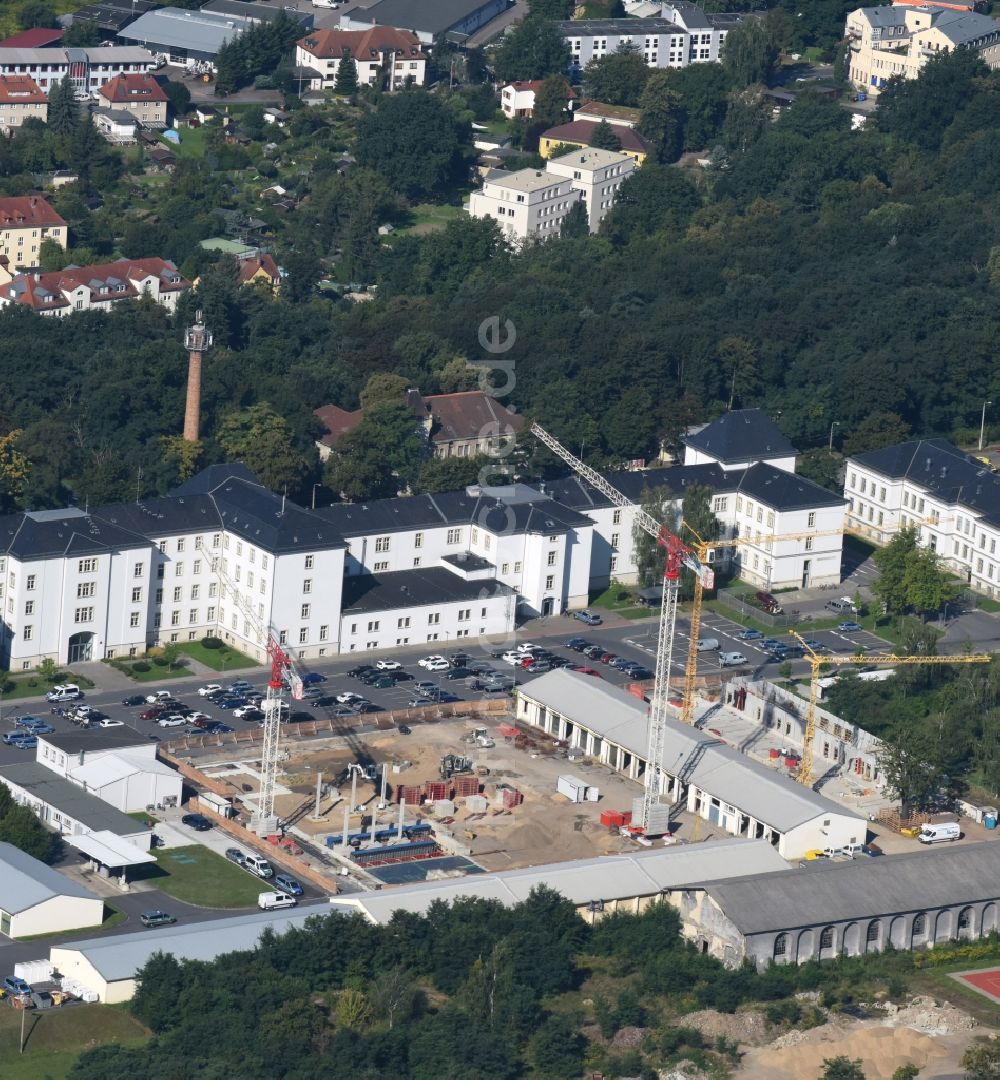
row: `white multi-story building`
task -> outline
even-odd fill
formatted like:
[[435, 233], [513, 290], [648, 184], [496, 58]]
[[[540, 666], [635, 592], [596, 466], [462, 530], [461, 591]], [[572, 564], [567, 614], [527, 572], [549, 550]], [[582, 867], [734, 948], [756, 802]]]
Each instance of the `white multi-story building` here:
[[308, 81], [309, 90], [333, 90], [341, 63], [353, 63], [357, 71], [357, 81], [360, 86], [386, 86], [390, 89], [400, 89], [407, 85], [423, 86], [426, 81], [427, 56], [416, 34], [386, 26], [372, 26], [364, 30], [341, 30], [315, 29], [298, 41], [296, 47], [296, 66]]
[[153, 54], [146, 49], [133, 46], [108, 46], [91, 48], [0, 48], [0, 75], [25, 75], [34, 80], [41, 89], [47, 93], [68, 75], [75, 91], [82, 97], [91, 95], [117, 76], [130, 73], [144, 73], [152, 71], [156, 62]]
[[745, 16], [735, 14], [707, 13], [686, 0], [662, 3], [661, 18], [627, 18], [565, 21], [557, 24], [571, 51], [571, 69], [584, 69], [590, 62], [614, 53], [623, 45], [634, 47], [651, 68], [680, 68], [696, 63], [718, 62], [721, 58], [723, 45], [728, 32]]
[[566, 177], [574, 189], [579, 191], [587, 211], [590, 233], [596, 233], [603, 219], [611, 208], [621, 185], [635, 170], [636, 164], [633, 158], [626, 153], [586, 147], [546, 161], [546, 171], [552, 175]]
[[522, 240], [533, 239], [542, 240], [559, 235], [562, 223], [574, 204], [580, 201], [582, 196], [565, 177], [553, 175], [547, 171], [529, 168], [511, 172], [496, 170], [485, 177], [482, 189], [471, 194], [467, 209], [471, 216], [496, 220], [506, 236]]
[[741, 537], [740, 545], [714, 548], [710, 558], [730, 562], [744, 579], [770, 589], [838, 582], [845, 501], [793, 473], [795, 450], [762, 413], [747, 410], [731, 413], [687, 437], [686, 465], [662, 470], [610, 474], [609, 479], [633, 504], [619, 508], [575, 477], [541, 485], [477, 486], [457, 491], [306, 510], [266, 490], [241, 466], [212, 466], [164, 497], [99, 508], [28, 512], [0, 519], [0, 664], [11, 669], [28, 669], [48, 657], [62, 663], [141, 655], [150, 645], [219, 636], [261, 662], [265, 657], [264, 626], [301, 659], [429, 642], [450, 642], [509, 633], [518, 618], [555, 614], [585, 607], [593, 590], [637, 577], [632, 532], [635, 511], [650, 489], [669, 488], [665, 516], [682, 501], [684, 491], [694, 484], [708, 486], [723, 538]]
[[978, 461], [942, 439], [916, 440], [848, 458], [844, 490], [848, 505], [848, 522], [852, 527], [878, 543], [885, 544], [904, 527], [916, 527], [920, 543], [936, 551], [945, 565], [963, 575], [971, 587], [990, 596], [1000, 596], [1000, 478]]

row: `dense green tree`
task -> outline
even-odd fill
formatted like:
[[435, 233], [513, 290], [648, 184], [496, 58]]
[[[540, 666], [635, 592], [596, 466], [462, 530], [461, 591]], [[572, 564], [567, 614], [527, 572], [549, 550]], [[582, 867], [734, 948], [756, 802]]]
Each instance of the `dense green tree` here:
[[75, 91], [68, 75], [52, 87], [49, 94], [47, 121], [50, 130], [58, 136], [67, 137], [80, 125], [80, 106], [75, 99]]
[[741, 88], [757, 84], [769, 85], [779, 53], [771, 28], [764, 19], [752, 16], [745, 19], [728, 32], [723, 48], [722, 63], [736, 87]]
[[841, 494], [843, 490], [842, 475], [843, 470], [842, 459], [824, 447], [807, 451], [798, 457], [796, 463], [797, 474], [837, 494]]
[[919, 556], [919, 534], [917, 528], [913, 526], [899, 530], [889, 543], [874, 553], [873, 560], [879, 571], [878, 579], [873, 583], [872, 591], [886, 611], [901, 613], [907, 609], [909, 602], [906, 579], [908, 569], [913, 560]]
[[821, 1075], [821, 1080], [865, 1080], [865, 1074], [861, 1067], [861, 1059], [852, 1060], [842, 1054], [832, 1058], [825, 1058], [823, 1071]]
[[390, 497], [405, 490], [416, 481], [427, 455], [426, 443], [408, 406], [401, 401], [381, 400], [366, 408], [362, 422], [356, 429], [339, 439], [327, 461], [323, 480], [331, 490], [342, 493], [350, 501]]
[[18, 22], [21, 29], [44, 28], [54, 28], [58, 26], [54, 9], [43, 0], [29, 0], [21, 6], [18, 15]]
[[190, 107], [191, 95], [189, 88], [183, 83], [172, 79], [165, 82], [164, 89], [168, 99], [170, 112], [174, 118], [184, 116]]
[[230, 461], [243, 462], [260, 477], [262, 483], [273, 491], [296, 494], [304, 478], [306, 462], [302, 454], [297, 452], [292, 431], [286, 419], [279, 414], [265, 401], [244, 409], [231, 411], [223, 417], [216, 434], [216, 439]]
[[95, 22], [88, 21], [76, 21], [65, 29], [61, 42], [62, 46], [69, 48], [87, 48], [99, 46], [101, 41], [101, 33]]
[[[666, 552], [657, 544], [657, 539], [636, 523], [631, 531], [639, 586], [648, 587], [662, 581]], [[640, 508], [654, 520], [662, 523], [671, 531], [676, 531], [679, 525], [679, 518], [673, 493], [665, 485], [653, 488], [644, 488], [640, 502]]]
[[912, 431], [909, 425], [898, 413], [883, 410], [875, 410], [862, 419], [848, 431], [844, 440], [844, 454], [852, 455], [886, 447], [905, 441]]
[[612, 125], [602, 119], [595, 127], [590, 139], [590, 145], [594, 148], [617, 151], [621, 151], [621, 142]]
[[528, 1047], [528, 1055], [537, 1075], [548, 1080], [575, 1080], [580, 1076], [583, 1066], [584, 1039], [581, 1033], [576, 1030], [568, 1018], [563, 1016], [552, 1016], [531, 1037]]
[[288, 276], [282, 279], [281, 287], [284, 297], [293, 304], [302, 302], [315, 294], [317, 284], [323, 272], [322, 264], [317, 257], [307, 252], [296, 252], [282, 258], [282, 266]]
[[759, 87], [750, 87], [745, 90], [733, 94], [727, 110], [721, 134], [723, 145], [729, 150], [740, 153], [745, 153], [758, 141], [768, 128], [771, 116], [771, 107]]
[[359, 121], [357, 157], [360, 163], [376, 171], [391, 187], [408, 197], [425, 196], [442, 189], [455, 175], [461, 160], [461, 149], [468, 133], [468, 126], [457, 120], [453, 111], [438, 99], [422, 89], [383, 96], [374, 111]]
[[[485, 467], [493, 464], [493, 460], [484, 455], [470, 457], [431, 457], [421, 467], [413, 486], [415, 493], [420, 494], [461, 490], [478, 481], [481, 470]], [[491, 471], [490, 482], [495, 484], [496, 480]]]
[[574, 6], [574, 0], [528, 0], [528, 8], [529, 16], [556, 21], [563, 21], [571, 18]]
[[680, 534], [682, 541], [694, 547], [701, 541], [709, 542], [718, 538], [720, 534], [720, 525], [712, 509], [712, 490], [705, 485], [693, 484], [685, 489], [681, 510], [681, 529]]
[[497, 79], [505, 82], [523, 80], [543, 79], [551, 75], [563, 73], [569, 69], [571, 60], [569, 46], [554, 23], [546, 18], [529, 17], [505, 34], [495, 53], [494, 66]]
[[345, 49], [338, 66], [334, 82], [334, 92], [339, 95], [350, 96], [356, 93], [358, 89], [358, 82], [357, 65], [349, 50]]
[[216, 57], [215, 93], [224, 96], [252, 83], [257, 76], [274, 74], [283, 59], [291, 55], [295, 42], [302, 36], [301, 22], [279, 9], [274, 19], [248, 28], [222, 45]]
[[683, 229], [701, 204], [701, 198], [691, 181], [679, 170], [647, 163], [627, 179], [620, 188], [614, 206], [601, 225], [601, 233], [616, 244], [626, 244], [632, 236], [643, 235], [647, 237], [664, 230], [670, 232]]
[[643, 91], [652, 71], [634, 46], [622, 45], [615, 52], [591, 61], [584, 70], [584, 78], [588, 96], [608, 104], [636, 107], [640, 105]]
[[962, 1058], [961, 1065], [965, 1073], [965, 1080], [993, 1080], [1000, 1069], [1000, 1048], [992, 1040], [985, 1042], [978, 1040], [969, 1045]]
[[577, 239], [588, 236], [590, 231], [587, 209], [586, 205], [581, 200], [573, 204], [562, 222], [560, 230], [560, 236], [565, 239]]
[[14, 803], [6, 808], [0, 817], [0, 841], [6, 842], [43, 862], [54, 862], [61, 850], [61, 842], [58, 836], [47, 829], [29, 806]]
[[569, 101], [568, 85], [564, 76], [560, 74], [554, 74], [547, 77], [536, 91], [532, 116], [532, 122], [541, 127], [548, 128], [561, 124], [566, 117]]
[[638, 130], [654, 147], [658, 161], [667, 165], [680, 157], [684, 139], [685, 114], [681, 102], [681, 93], [673, 87], [672, 71], [655, 71], [648, 78], [640, 99], [642, 114]]

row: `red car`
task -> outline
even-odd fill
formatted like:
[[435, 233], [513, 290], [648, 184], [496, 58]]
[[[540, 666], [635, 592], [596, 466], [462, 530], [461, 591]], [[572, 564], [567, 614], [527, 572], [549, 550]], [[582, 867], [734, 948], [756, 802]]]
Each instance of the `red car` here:
[[613, 660], [617, 659], [617, 655], [613, 653], [609, 652], [601, 655], [600, 662], [606, 664], [610, 664]]
[[595, 669], [588, 667], [575, 667], [570, 670], [574, 670], [586, 675], [598, 678], [602, 678], [602, 675]]
[[145, 710], [140, 713], [139, 718], [145, 721], [151, 721], [159, 719], [161, 716], [166, 715], [166, 710], [161, 707], [153, 707]]

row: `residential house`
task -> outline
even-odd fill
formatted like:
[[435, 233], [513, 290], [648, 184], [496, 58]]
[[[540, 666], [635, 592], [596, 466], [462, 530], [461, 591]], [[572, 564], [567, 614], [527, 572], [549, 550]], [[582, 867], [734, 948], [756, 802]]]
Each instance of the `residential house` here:
[[175, 311], [180, 294], [191, 286], [172, 262], [160, 258], [130, 259], [122, 258], [111, 263], [83, 266], [69, 266], [60, 271], [11, 275], [10, 271], [0, 271], [0, 308], [15, 304], [27, 307], [42, 315], [66, 316], [76, 311], [95, 310], [109, 310], [116, 302], [148, 296], [171, 311]]
[[574, 189], [579, 190], [588, 215], [588, 222], [591, 234], [597, 232], [601, 222], [612, 206], [621, 185], [635, 171], [636, 165], [634, 159], [625, 153], [592, 148], [579, 148], [559, 157], [548, 159], [545, 170], [551, 174], [568, 178]]
[[130, 112], [146, 128], [161, 128], [166, 126], [169, 100], [166, 93], [154, 76], [148, 73], [131, 73], [117, 76], [99, 89], [100, 100], [107, 102], [109, 108]]
[[135, 143], [139, 122], [131, 111], [106, 108], [96, 108], [91, 111], [91, 121], [103, 137], [110, 143], [125, 145]]
[[915, 79], [931, 56], [956, 49], [973, 50], [991, 70], [1000, 67], [1000, 22], [985, 15], [963, 10], [932, 6], [893, 5], [884, 7], [860, 8], [849, 13], [846, 20], [845, 34], [848, 40], [848, 77], [860, 89], [876, 97], [890, 78], [897, 76], [907, 79]]
[[[501, 108], [508, 119], [532, 119], [535, 101], [535, 94], [542, 85], [543, 80], [531, 80], [529, 81], [516, 81], [503, 86], [501, 93]], [[577, 95], [575, 91], [566, 82], [566, 109], [570, 109]]]
[[47, 96], [30, 76], [0, 75], [0, 132], [9, 135], [29, 119], [47, 120]]
[[581, 193], [564, 178], [542, 170], [529, 168], [511, 172], [498, 170], [485, 176], [482, 189], [472, 192], [467, 208], [470, 216], [495, 219], [506, 237], [522, 241], [547, 239], [559, 235], [562, 223], [574, 204], [581, 201]]
[[0, 198], [0, 256], [5, 256], [13, 268], [37, 266], [41, 244], [45, 240], [49, 240], [66, 250], [68, 226], [44, 197], [36, 195]]
[[280, 271], [273, 257], [268, 254], [259, 254], [246, 258], [238, 259], [239, 284], [244, 285], [261, 285], [276, 293], [280, 288]]
[[215, 120], [219, 119], [219, 111], [213, 107], [201, 104], [194, 107], [194, 115], [200, 124], [205, 124]]
[[19, 75], [31, 77], [46, 94], [67, 76], [80, 99], [89, 99], [103, 85], [120, 74], [149, 72], [155, 65], [154, 55], [145, 49], [133, 47], [103, 46], [69, 49], [52, 47], [44, 48], [0, 47], [0, 75]]
[[613, 127], [637, 128], [642, 116], [642, 110], [634, 107], [613, 105], [593, 100], [587, 100], [579, 105], [574, 112], [573, 119], [598, 123], [603, 120]]
[[151, 148], [149, 152], [149, 159], [151, 168], [157, 172], [170, 174], [175, 170], [178, 160], [177, 154], [163, 145]]
[[296, 66], [306, 76], [310, 90], [333, 90], [339, 65], [347, 58], [356, 64], [358, 84], [399, 89], [406, 85], [425, 85], [427, 57], [422, 44], [414, 33], [387, 26], [372, 26], [364, 30], [314, 30], [296, 43]]
[[946, 566], [962, 576], [972, 588], [991, 597], [1000, 597], [1000, 476], [943, 439], [917, 440], [849, 457], [845, 477], [844, 494], [848, 502], [848, 524], [880, 545], [888, 542], [903, 528], [916, 528], [920, 544], [935, 551]]
[[[575, 119], [573, 121], [550, 128], [542, 133], [539, 143], [539, 153], [544, 158], [550, 158], [561, 147], [575, 146], [583, 148], [590, 147], [599, 121]], [[633, 128], [623, 124], [614, 124], [609, 121], [620, 146], [621, 152], [633, 159], [640, 166], [653, 151], [652, 145]]]

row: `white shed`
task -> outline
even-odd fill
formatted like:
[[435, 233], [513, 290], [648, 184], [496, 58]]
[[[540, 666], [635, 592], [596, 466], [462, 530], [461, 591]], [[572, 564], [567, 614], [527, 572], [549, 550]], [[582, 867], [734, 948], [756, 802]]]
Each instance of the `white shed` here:
[[14, 938], [100, 926], [103, 920], [104, 901], [82, 886], [38, 860], [7, 843], [0, 841], [0, 933], [10, 938]]

